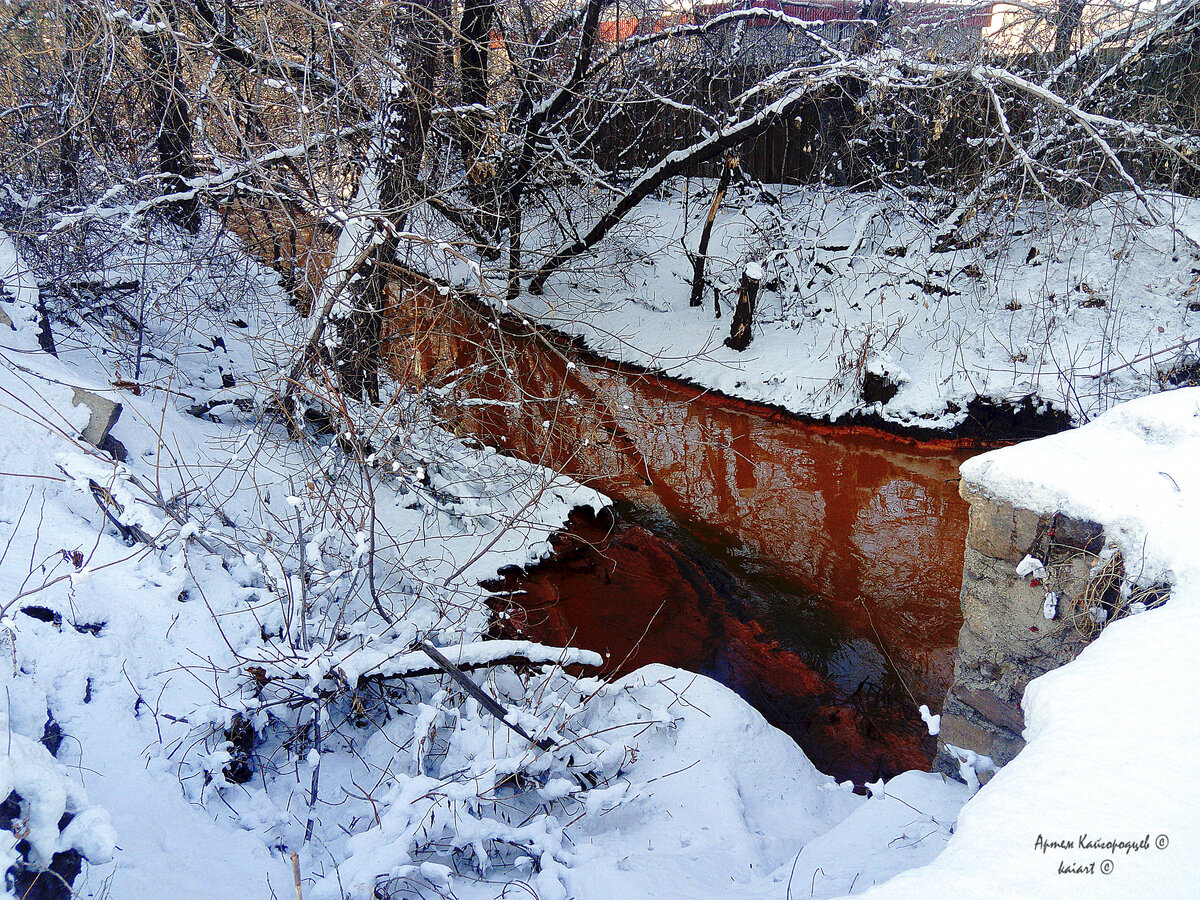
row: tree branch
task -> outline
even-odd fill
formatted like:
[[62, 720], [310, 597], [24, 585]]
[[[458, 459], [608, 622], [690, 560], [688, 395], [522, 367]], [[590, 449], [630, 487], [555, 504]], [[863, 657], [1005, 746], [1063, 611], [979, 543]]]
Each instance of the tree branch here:
[[564, 243], [536, 273], [529, 287], [530, 293], [541, 294], [548, 277], [565, 263], [592, 248], [634, 208], [668, 179], [681, 174], [694, 164], [705, 161], [740, 144], [763, 134], [776, 122], [793, 114], [803, 104], [811, 101], [814, 95], [835, 83], [839, 78], [852, 74], [859, 68], [849, 63], [793, 70], [792, 75], [806, 79], [782, 97], [750, 116], [687, 147], [669, 154], [655, 167], [642, 175], [617, 202], [606, 211], [585, 235], [570, 243]]

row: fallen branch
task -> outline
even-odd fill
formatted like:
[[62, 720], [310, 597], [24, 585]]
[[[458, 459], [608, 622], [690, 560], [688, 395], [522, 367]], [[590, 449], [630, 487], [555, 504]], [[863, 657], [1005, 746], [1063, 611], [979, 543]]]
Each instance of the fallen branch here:
[[96, 481], [89, 479], [88, 483], [90, 491], [98, 506], [105, 516], [126, 540], [134, 540], [147, 545], [153, 545], [154, 538], [137, 525], [127, 525], [120, 520], [120, 515], [124, 512], [123, 507], [119, 504], [108, 490], [99, 485]]
[[[599, 654], [587, 650], [549, 646], [529, 641], [499, 640], [485, 640], [441, 649], [435, 662], [442, 668], [442, 660], [462, 671], [505, 665], [542, 665], [547, 664], [601, 666], [604, 661]], [[381, 651], [373, 651], [379, 658], [363, 660], [364, 656], [373, 652], [369, 649], [350, 651], [331, 668], [340, 672], [348, 683], [361, 683], [368, 680], [416, 677], [435, 673], [426, 660], [429, 655], [425, 647], [419, 646], [388, 655]], [[357, 657], [356, 664], [349, 663], [353, 657]]]
[[549, 738], [535, 739], [519, 725], [509, 720], [507, 711], [496, 700], [486, 693], [467, 676], [462, 669], [454, 664], [436, 649], [426, 642], [420, 642], [417, 646], [471, 696], [479, 702], [484, 709], [521, 737], [543, 750], [549, 751], [555, 748], [555, 742]]
[[1103, 378], [1115, 372], [1135, 365], [1166, 353], [1180, 350], [1194, 344], [1200, 343], [1200, 338], [1193, 338], [1163, 349], [1145, 354], [1121, 365], [1113, 367], [1102, 372], [1087, 375], [1091, 378]]
[[[557, 744], [549, 738], [536, 739], [509, 717], [509, 711], [467, 676], [468, 671], [506, 665], [582, 665], [598, 667], [604, 663], [599, 654], [581, 649], [552, 647], [525, 641], [486, 641], [446, 648], [444, 653], [426, 641], [419, 641], [413, 649], [387, 657], [352, 676], [347, 676], [342, 666], [335, 667], [334, 676], [340, 681], [360, 687], [369, 682], [411, 678], [446, 673], [489, 713], [522, 738], [543, 750], [553, 750]], [[426, 658], [435, 664], [431, 667], [425, 662]], [[451, 660], [446, 653], [456, 656], [457, 660]], [[298, 672], [297, 676], [308, 677]]]

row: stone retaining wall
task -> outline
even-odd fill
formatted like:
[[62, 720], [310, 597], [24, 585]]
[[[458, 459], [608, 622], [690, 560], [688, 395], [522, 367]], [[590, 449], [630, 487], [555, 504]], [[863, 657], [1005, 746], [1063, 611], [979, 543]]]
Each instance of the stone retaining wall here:
[[[959, 764], [944, 749], [948, 744], [990, 757], [998, 766], [1010, 761], [1024, 745], [1021, 701], [1025, 687], [1033, 679], [1074, 659], [1093, 636], [1087, 611], [1098, 599], [1092, 572], [1104, 547], [1103, 527], [1095, 523], [1078, 521], [1060, 514], [1042, 515], [991, 498], [963, 479], [959, 493], [971, 504], [961, 595], [964, 624], [961, 629], [953, 683], [943, 704], [937, 768], [957, 773]], [[1018, 575], [1017, 569], [1028, 554], [1045, 564], [1046, 574]], [[1057, 613], [1051, 620], [1043, 612], [1050, 590], [1057, 596]]]

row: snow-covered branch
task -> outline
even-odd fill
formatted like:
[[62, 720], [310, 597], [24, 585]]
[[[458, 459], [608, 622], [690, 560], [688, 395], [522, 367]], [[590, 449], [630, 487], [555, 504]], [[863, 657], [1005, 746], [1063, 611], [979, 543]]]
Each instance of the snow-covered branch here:
[[655, 166], [642, 174], [598, 219], [582, 237], [560, 246], [539, 269], [532, 279], [529, 289], [534, 294], [540, 293], [550, 275], [564, 264], [597, 244], [639, 204], [665, 181], [692, 166], [764, 133], [770, 125], [792, 114], [801, 105], [842, 78], [866, 73], [863, 67], [851, 61], [841, 63], [793, 69], [790, 73], [791, 79], [800, 81], [779, 98], [751, 115], [713, 133], [686, 147], [668, 154]]

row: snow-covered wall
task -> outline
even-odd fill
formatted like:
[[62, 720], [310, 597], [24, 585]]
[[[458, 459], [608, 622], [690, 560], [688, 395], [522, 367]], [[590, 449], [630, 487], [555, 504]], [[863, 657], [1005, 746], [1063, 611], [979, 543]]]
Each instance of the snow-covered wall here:
[[[1200, 874], [1200, 792], [1188, 766], [1200, 741], [1200, 682], [1195, 669], [1200, 623], [1200, 388], [1165, 392], [1124, 404], [1079, 429], [981, 455], [962, 465], [963, 480], [997, 503], [1008, 503], [1041, 517], [1059, 514], [1098, 525], [1124, 558], [1129, 614], [1110, 620], [1074, 661], [1031, 682], [1023, 694], [1025, 748], [963, 807], [953, 839], [932, 865], [903, 874], [869, 894], [874, 898], [942, 896], [989, 897], [1194, 897]], [[1170, 584], [1170, 600], [1154, 608], [1137, 607], [1138, 588]]]

